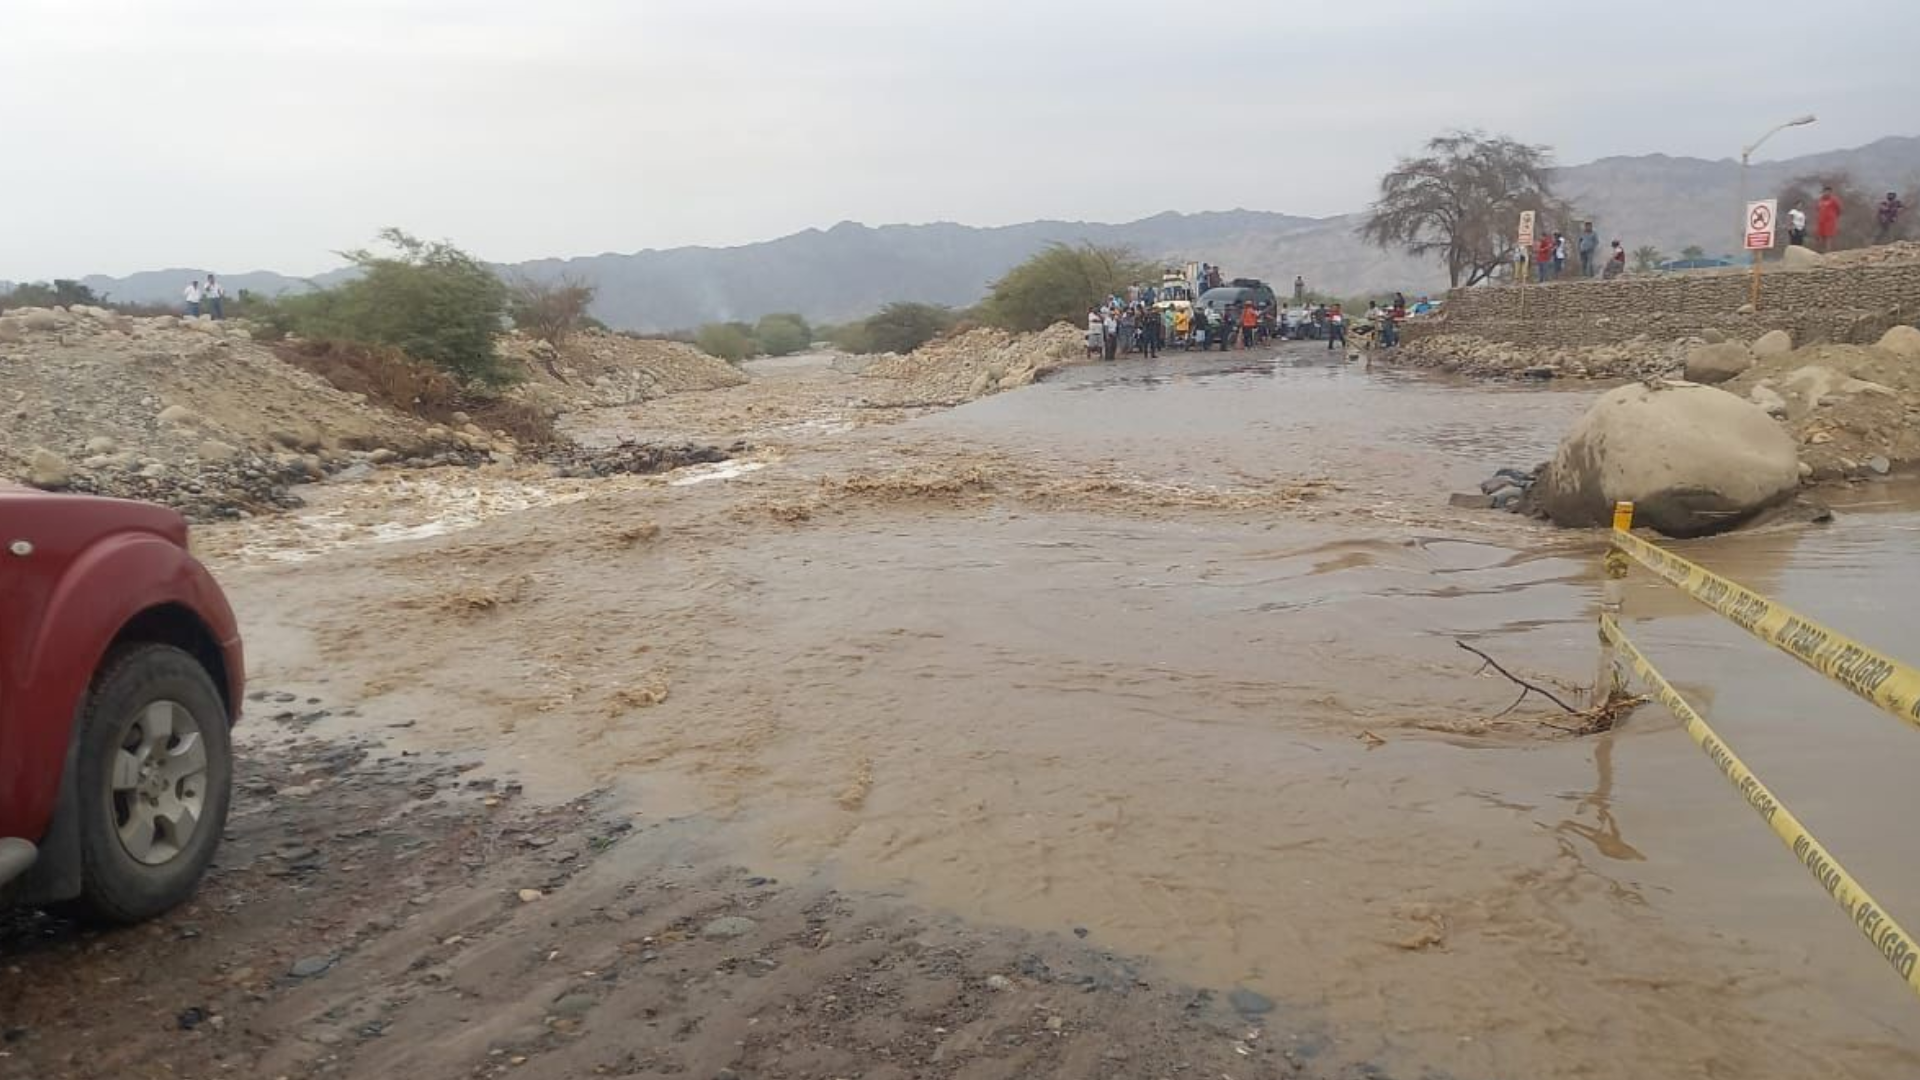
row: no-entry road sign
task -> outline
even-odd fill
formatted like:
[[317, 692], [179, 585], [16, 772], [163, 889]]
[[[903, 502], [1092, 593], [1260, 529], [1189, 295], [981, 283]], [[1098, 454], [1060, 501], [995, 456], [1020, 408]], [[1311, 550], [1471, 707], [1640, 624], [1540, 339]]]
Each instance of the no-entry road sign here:
[[1745, 248], [1750, 251], [1769, 250], [1775, 245], [1775, 227], [1777, 215], [1777, 200], [1768, 199], [1748, 202], [1745, 220]]
[[1535, 221], [1536, 211], [1526, 210], [1520, 213], [1517, 242], [1523, 248], [1529, 248], [1533, 245], [1535, 237]]

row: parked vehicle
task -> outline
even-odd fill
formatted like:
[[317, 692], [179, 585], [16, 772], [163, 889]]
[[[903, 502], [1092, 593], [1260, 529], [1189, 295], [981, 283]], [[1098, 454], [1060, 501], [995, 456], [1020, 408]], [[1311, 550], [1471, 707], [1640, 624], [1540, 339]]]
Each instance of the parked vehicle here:
[[188, 550], [185, 519], [167, 508], [135, 502], [41, 492], [0, 484], [0, 692], [0, 902], [24, 905], [76, 900], [84, 911], [105, 921], [130, 922], [156, 916], [190, 896], [212, 858], [224, 826], [234, 780], [230, 730], [240, 711], [244, 688], [243, 654], [234, 615], [218, 584]]

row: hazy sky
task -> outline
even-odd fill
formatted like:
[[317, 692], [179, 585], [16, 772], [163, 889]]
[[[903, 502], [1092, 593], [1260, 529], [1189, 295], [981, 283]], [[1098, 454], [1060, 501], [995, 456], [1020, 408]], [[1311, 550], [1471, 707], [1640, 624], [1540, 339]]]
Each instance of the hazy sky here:
[[1043, 217], [1124, 221], [1164, 210], [1251, 208], [1320, 215], [1362, 208], [1381, 170], [1439, 129], [1472, 125], [1554, 145], [1563, 163], [1650, 151], [1724, 158], [1777, 119], [1814, 111], [1820, 124], [1778, 135], [1761, 156], [1793, 156], [1918, 131], [1920, 6], [1915, 0], [1625, 0], [1576, 6], [1555, 0], [1105, 0], [265, 0], [205, 4], [137, 0], [0, 0], [0, 277], [16, 280], [177, 266], [315, 273], [389, 223], [502, 260], [756, 240], [839, 221], [998, 224]]

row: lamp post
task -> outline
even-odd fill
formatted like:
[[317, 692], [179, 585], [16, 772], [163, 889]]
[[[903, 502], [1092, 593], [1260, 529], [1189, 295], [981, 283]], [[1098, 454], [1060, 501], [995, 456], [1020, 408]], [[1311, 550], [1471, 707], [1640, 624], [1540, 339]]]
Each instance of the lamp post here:
[[[1741, 157], [1740, 188], [1740, 201], [1743, 216], [1748, 199], [1748, 171], [1751, 157], [1767, 140], [1780, 131], [1792, 127], [1805, 126], [1815, 123], [1817, 118], [1811, 114], [1806, 114], [1775, 125], [1743, 149]], [[1746, 226], [1743, 219], [1740, 246], [1744, 247]], [[1758, 252], [1753, 257], [1758, 261]]]

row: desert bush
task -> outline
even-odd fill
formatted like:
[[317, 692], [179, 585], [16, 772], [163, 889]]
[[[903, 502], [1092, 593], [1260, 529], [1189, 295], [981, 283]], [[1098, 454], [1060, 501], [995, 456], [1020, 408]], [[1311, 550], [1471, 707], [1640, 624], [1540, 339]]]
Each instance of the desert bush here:
[[750, 328], [742, 323], [711, 323], [700, 327], [695, 336], [695, 345], [704, 352], [732, 363], [739, 363], [755, 353], [755, 343]]
[[1091, 245], [1071, 246], [1055, 243], [1020, 264], [992, 285], [989, 297], [981, 306], [980, 315], [992, 325], [1015, 331], [1037, 331], [1060, 321], [1083, 322], [1090, 307], [1142, 280], [1158, 279], [1158, 269], [1126, 248]]
[[371, 402], [431, 422], [454, 427], [454, 413], [463, 411], [486, 430], [504, 430], [524, 444], [549, 445], [558, 440], [549, 412], [535, 406], [462, 383], [445, 369], [414, 359], [395, 347], [322, 339], [276, 345], [275, 352], [282, 360], [318, 376], [341, 391], [365, 395]]
[[558, 347], [576, 332], [591, 327], [605, 328], [586, 314], [596, 295], [596, 288], [583, 279], [570, 275], [563, 275], [552, 282], [521, 277], [510, 286], [507, 310], [516, 327], [530, 335]]
[[489, 268], [465, 252], [447, 243], [421, 241], [398, 229], [383, 230], [378, 239], [393, 252], [385, 255], [364, 249], [341, 253], [361, 271], [360, 276], [336, 286], [280, 297], [261, 306], [266, 326], [310, 339], [392, 347], [444, 370], [466, 385], [499, 385], [511, 379], [511, 370], [500, 363], [493, 344], [507, 310], [507, 288]]
[[804, 317], [796, 313], [777, 313], [764, 316], [757, 322], [752, 335], [758, 346], [758, 352], [771, 356], [784, 356], [803, 351], [812, 344], [814, 331]]
[[862, 323], [859, 333], [865, 348], [851, 351], [907, 353], [952, 327], [955, 320], [954, 312], [944, 306], [914, 302], [894, 302]]

